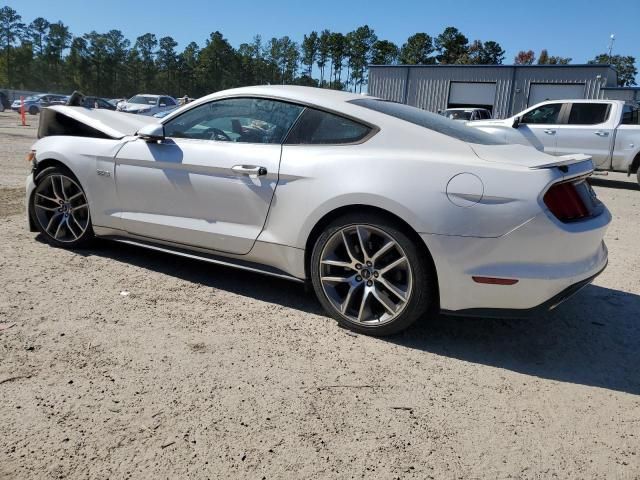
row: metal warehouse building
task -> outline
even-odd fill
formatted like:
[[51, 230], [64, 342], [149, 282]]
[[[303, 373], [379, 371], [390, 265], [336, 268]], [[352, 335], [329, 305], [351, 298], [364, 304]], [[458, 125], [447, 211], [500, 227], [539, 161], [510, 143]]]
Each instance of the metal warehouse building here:
[[617, 88], [617, 73], [610, 65], [417, 65], [379, 66], [371, 65], [369, 69], [368, 93], [373, 96], [411, 105], [434, 112], [448, 108], [476, 106], [489, 109], [495, 118], [505, 118], [541, 101], [558, 99], [579, 98], [591, 99], [636, 97], [636, 93]]

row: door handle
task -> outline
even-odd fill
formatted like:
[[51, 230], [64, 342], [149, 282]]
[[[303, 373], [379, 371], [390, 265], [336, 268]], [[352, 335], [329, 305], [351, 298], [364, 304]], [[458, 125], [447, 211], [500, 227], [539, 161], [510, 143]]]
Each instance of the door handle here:
[[597, 131], [593, 134], [603, 137], [605, 137], [609, 136], [609, 132], [603, 131]]
[[230, 168], [234, 173], [242, 175], [248, 175], [263, 176], [267, 174], [267, 170], [264, 166], [244, 165], [236, 165]]
[[555, 134], [557, 132], [554, 130], [547, 129], [543, 131], [545, 132], [544, 133], [551, 135]]

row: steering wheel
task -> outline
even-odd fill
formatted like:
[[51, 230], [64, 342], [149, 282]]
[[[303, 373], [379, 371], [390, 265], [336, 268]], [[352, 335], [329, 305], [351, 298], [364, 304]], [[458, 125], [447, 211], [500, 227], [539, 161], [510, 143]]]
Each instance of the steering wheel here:
[[227, 141], [231, 141], [231, 138], [222, 130], [218, 128], [213, 127], [208, 130], [212, 133], [210, 139], [210, 140]]

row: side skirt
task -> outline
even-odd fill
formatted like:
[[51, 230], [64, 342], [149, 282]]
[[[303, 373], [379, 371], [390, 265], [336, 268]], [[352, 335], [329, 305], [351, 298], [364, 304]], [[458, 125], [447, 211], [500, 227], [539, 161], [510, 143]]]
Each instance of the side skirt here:
[[219, 256], [202, 252], [197, 252], [173, 246], [155, 244], [155, 243], [116, 236], [103, 236], [102, 238], [118, 242], [170, 254], [214, 264], [262, 274], [300, 283], [304, 283], [304, 280], [293, 276], [285, 272], [274, 267], [267, 266], [256, 263], [243, 260]]

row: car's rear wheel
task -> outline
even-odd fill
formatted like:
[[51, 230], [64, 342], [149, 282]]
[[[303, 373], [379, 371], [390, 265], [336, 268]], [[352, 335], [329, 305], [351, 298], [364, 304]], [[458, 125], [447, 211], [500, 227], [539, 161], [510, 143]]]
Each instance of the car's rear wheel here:
[[322, 305], [341, 325], [356, 331], [373, 335], [390, 335], [405, 329], [428, 311], [435, 301], [435, 277], [428, 256], [404, 230], [402, 226], [380, 215], [364, 213], [347, 215], [333, 221], [318, 238], [314, 247], [311, 260], [311, 276], [314, 289]]
[[36, 226], [47, 242], [54, 246], [68, 248], [76, 248], [85, 245], [93, 236], [88, 202], [85, 192], [71, 172], [61, 167], [48, 167], [38, 174], [35, 179], [36, 187], [31, 197], [29, 206], [30, 214]]

